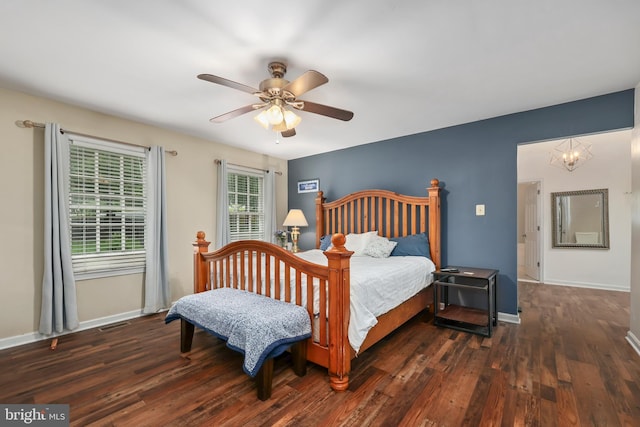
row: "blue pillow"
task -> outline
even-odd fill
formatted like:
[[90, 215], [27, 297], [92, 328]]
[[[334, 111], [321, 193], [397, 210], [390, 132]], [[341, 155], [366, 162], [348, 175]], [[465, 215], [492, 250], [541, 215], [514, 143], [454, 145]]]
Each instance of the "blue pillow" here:
[[388, 239], [397, 243], [396, 247], [392, 251], [390, 256], [423, 256], [430, 259], [430, 249], [428, 236], [427, 232], [403, 237], [399, 237]]
[[325, 251], [330, 247], [332, 243], [331, 241], [332, 235], [324, 235], [326, 236], [322, 236], [320, 240], [320, 250]]

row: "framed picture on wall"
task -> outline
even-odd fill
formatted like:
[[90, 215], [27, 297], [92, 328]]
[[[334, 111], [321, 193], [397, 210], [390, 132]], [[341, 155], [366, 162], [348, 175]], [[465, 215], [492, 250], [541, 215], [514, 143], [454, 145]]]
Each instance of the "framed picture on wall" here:
[[317, 192], [319, 189], [319, 179], [310, 179], [312, 180], [308, 180], [298, 181], [297, 186], [297, 191], [298, 193], [302, 193]]

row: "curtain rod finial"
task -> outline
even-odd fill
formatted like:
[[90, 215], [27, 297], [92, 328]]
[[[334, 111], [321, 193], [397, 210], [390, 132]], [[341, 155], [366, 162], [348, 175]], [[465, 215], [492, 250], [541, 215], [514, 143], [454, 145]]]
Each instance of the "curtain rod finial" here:
[[40, 127], [44, 128], [46, 126], [43, 124], [34, 122], [31, 120], [17, 120], [15, 123], [17, 127], [24, 128], [31, 128]]

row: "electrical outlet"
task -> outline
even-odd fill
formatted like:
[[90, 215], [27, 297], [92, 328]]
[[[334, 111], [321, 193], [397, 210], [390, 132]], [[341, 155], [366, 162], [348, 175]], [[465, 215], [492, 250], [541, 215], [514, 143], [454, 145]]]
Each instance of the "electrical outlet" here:
[[485, 214], [485, 205], [483, 204], [479, 204], [477, 205], [476, 206], [476, 216], [484, 216]]

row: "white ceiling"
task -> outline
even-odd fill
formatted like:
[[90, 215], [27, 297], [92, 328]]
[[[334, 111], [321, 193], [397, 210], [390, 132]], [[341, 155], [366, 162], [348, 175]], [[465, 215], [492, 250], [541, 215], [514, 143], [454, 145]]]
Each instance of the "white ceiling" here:
[[[632, 88], [640, 82], [640, 1], [636, 0], [364, 0], [246, 1], [176, 0], [4, 0], [0, 2], [0, 86], [59, 100], [83, 107], [285, 159], [290, 159]], [[329, 82], [300, 98], [353, 111], [356, 115], [349, 123], [304, 112], [296, 136], [275, 144], [275, 133], [258, 127], [249, 113], [218, 125], [208, 119], [256, 101], [255, 97], [243, 92], [197, 79], [196, 74], [209, 73], [255, 87], [268, 76], [267, 63], [276, 58], [288, 62], [287, 79], [292, 80], [310, 68], [327, 75]], [[18, 117], [14, 118], [47, 121], [48, 117]]]

